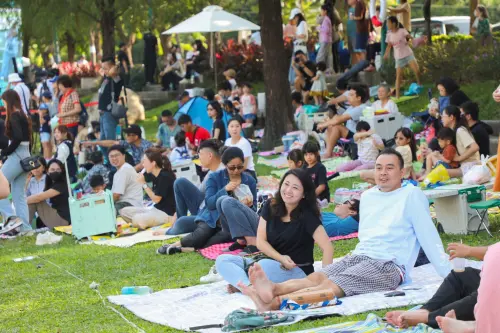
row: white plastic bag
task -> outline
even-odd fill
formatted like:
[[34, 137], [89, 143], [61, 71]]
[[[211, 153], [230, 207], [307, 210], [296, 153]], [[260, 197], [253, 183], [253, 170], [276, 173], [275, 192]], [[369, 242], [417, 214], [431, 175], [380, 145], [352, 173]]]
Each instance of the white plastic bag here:
[[463, 183], [465, 184], [478, 185], [486, 183], [491, 180], [491, 174], [489, 169], [487, 166], [487, 162], [489, 157], [487, 155], [486, 157], [482, 156], [481, 159], [481, 164], [473, 166], [463, 177]]
[[53, 233], [49, 231], [37, 235], [36, 244], [36, 245], [40, 246], [43, 245], [47, 245], [59, 243], [62, 239], [62, 236], [58, 236]]
[[253, 195], [250, 189], [247, 185], [243, 184], [240, 184], [233, 192], [238, 201], [242, 202], [247, 201], [253, 202]]

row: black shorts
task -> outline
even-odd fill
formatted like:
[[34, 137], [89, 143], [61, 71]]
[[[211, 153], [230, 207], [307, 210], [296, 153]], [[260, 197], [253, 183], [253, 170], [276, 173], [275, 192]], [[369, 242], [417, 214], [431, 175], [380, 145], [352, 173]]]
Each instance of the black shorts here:
[[351, 132], [353, 131], [348, 130], [348, 133], [345, 139], [349, 139], [349, 140], [353, 138], [355, 133]]

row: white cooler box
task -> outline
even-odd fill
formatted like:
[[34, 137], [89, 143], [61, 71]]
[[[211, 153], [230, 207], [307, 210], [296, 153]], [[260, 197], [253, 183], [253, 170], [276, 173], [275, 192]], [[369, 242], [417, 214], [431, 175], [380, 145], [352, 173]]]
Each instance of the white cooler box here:
[[370, 117], [360, 117], [360, 120], [368, 122], [372, 130], [382, 138], [386, 140], [393, 139], [395, 134], [397, 130], [403, 126], [404, 116], [398, 112], [393, 114], [387, 114]]

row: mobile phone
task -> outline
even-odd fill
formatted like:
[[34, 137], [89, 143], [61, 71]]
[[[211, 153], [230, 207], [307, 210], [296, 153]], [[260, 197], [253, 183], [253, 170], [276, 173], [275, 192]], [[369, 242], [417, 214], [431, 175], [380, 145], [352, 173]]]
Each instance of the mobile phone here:
[[390, 297], [405, 296], [405, 292], [401, 291], [395, 291], [391, 292], [384, 294], [385, 297]]

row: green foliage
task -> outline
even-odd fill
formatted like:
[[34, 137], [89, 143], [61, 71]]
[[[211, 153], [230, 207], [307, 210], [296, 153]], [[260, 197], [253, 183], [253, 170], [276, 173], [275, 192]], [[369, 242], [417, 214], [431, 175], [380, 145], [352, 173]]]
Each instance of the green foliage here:
[[432, 36], [432, 42], [441, 43], [456, 42], [460, 42], [466, 40], [470, 40], [474, 39], [474, 37], [470, 35], [459, 34], [451, 35], [446, 35], [442, 34], [440, 35]]
[[130, 71], [130, 87], [133, 91], [137, 92], [142, 91], [146, 83], [144, 68], [145, 67], [138, 65], [140, 66], [134, 66]]

